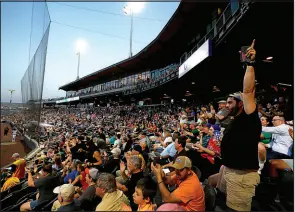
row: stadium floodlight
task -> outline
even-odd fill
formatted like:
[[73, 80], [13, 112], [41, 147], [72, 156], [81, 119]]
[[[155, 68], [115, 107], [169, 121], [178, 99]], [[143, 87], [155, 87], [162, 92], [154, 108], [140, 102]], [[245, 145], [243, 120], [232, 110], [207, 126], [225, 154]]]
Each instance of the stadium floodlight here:
[[139, 13], [143, 10], [145, 3], [146, 2], [129, 2], [128, 1], [127, 6], [132, 12], [133, 13]]
[[77, 80], [79, 79], [79, 75], [80, 59], [80, 55], [81, 53], [84, 54], [86, 50], [87, 45], [86, 41], [82, 39], [78, 39], [76, 42], [76, 53], [77, 51], [76, 55], [78, 55], [78, 60], [77, 75]]
[[135, 13], [139, 13], [143, 10], [145, 2], [128, 2], [126, 6], [124, 6], [123, 11], [125, 15], [129, 15], [131, 16], [131, 20], [130, 37], [130, 55], [128, 56], [132, 57], [132, 42], [133, 26], [133, 14]]
[[12, 95], [14, 91], [15, 93], [15, 90], [11, 89], [9, 91], [11, 96], [10, 97], [10, 105], [12, 102]]
[[79, 53], [84, 54], [86, 50], [87, 44], [87, 42], [86, 41], [82, 39], [78, 39], [76, 42], [76, 52]]

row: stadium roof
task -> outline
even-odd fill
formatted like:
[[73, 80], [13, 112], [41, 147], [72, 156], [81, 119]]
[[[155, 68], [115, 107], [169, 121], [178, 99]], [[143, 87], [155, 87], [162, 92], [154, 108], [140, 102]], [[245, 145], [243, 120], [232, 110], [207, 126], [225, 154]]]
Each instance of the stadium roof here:
[[226, 3], [215, 3], [215, 4], [181, 1], [175, 12], [157, 37], [148, 45], [138, 53], [132, 57], [107, 67], [67, 84], [58, 88], [66, 91], [83, 89], [84, 88], [95, 85], [106, 80], [111, 80], [120, 77], [124, 77], [140, 71], [159, 68], [158, 65], [167, 65], [173, 62], [178, 62], [182, 54], [186, 51], [188, 46], [187, 43], [192, 39], [191, 35], [195, 36], [199, 33], [199, 29], [205, 27], [208, 19], [212, 20], [212, 9], [216, 8]]

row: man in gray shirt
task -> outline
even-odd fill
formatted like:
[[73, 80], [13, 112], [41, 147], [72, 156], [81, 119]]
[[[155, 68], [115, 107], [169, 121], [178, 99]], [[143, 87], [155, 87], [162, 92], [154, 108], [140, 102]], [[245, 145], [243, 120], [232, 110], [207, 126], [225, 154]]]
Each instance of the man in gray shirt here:
[[218, 113], [215, 114], [216, 122], [216, 124], [221, 125], [221, 127], [222, 127], [226, 128], [230, 121], [230, 117], [228, 116], [229, 112], [229, 111], [226, 107], [226, 101], [224, 100], [222, 100], [218, 102], [219, 104], [219, 109]]
[[91, 202], [96, 198], [96, 193], [95, 195], [96, 190], [95, 186], [98, 176], [98, 171], [96, 168], [92, 168], [88, 171], [90, 172], [86, 174], [86, 183], [89, 185], [85, 192], [81, 193], [81, 189], [77, 190], [78, 193], [82, 195], [77, 199], [75, 199], [76, 204], [77, 206], [81, 206], [81, 205], [84, 201]]

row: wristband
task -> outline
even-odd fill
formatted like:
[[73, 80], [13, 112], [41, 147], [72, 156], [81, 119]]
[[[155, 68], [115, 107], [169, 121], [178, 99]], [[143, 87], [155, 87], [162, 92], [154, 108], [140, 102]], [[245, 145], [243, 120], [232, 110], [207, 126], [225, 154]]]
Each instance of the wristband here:
[[162, 181], [157, 184], [159, 185], [164, 182]]
[[252, 66], [253, 68], [256, 64], [256, 61], [252, 61], [248, 62], [246, 62], [244, 63], [248, 66]]

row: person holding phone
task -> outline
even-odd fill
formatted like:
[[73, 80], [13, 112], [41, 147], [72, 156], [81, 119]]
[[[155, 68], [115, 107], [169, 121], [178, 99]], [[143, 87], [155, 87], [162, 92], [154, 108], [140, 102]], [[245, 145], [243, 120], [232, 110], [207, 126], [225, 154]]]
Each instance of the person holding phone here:
[[255, 194], [255, 188], [260, 180], [259, 174], [257, 172], [259, 168], [258, 161], [258, 144], [260, 140], [261, 128], [262, 130], [255, 101], [255, 68], [254, 70], [256, 52], [254, 48], [255, 42], [254, 39], [251, 45], [246, 52], [247, 62], [245, 62], [246, 68], [243, 83], [243, 92], [231, 94], [228, 96], [226, 105], [230, 112], [229, 115], [233, 119], [224, 132], [221, 144], [221, 152], [222, 162], [224, 166], [224, 173], [227, 195], [226, 205], [231, 209], [237, 211], [250, 211], [251, 209], [252, 198]]

